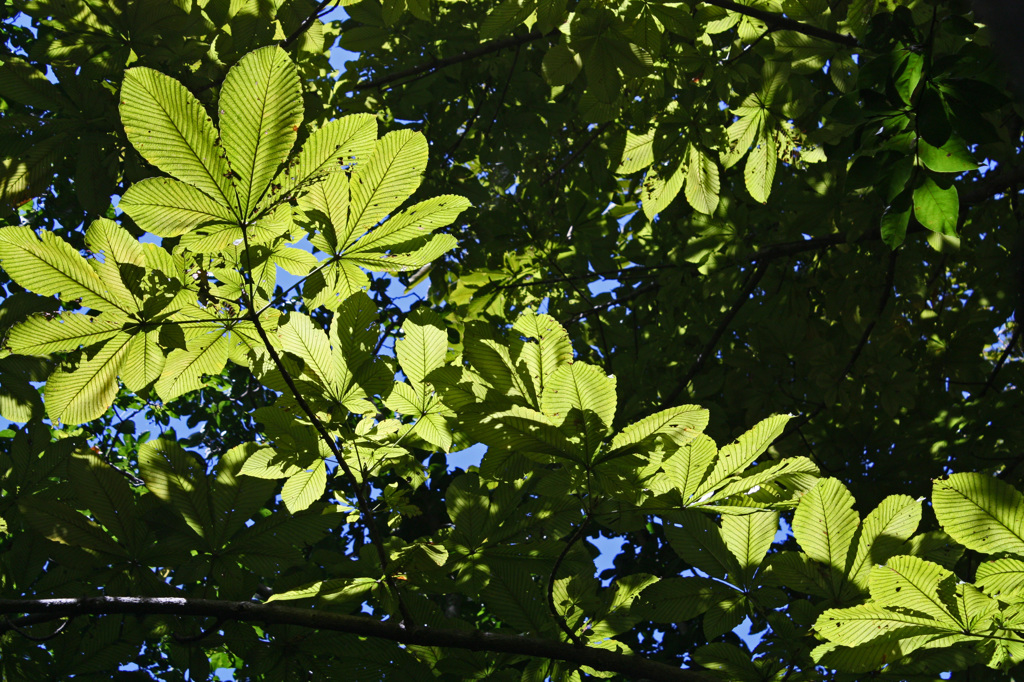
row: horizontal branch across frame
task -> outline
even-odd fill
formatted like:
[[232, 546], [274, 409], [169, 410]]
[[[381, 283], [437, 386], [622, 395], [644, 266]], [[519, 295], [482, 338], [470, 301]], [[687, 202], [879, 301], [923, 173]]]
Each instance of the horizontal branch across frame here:
[[[6, 617], [0, 621], [0, 632], [66, 617], [89, 615], [131, 614], [140, 616], [163, 615], [209, 617], [224, 621], [251, 621], [272, 624], [301, 626], [323, 631], [333, 631], [383, 639], [401, 643], [513, 654], [558, 660], [656, 682], [708, 682], [710, 678], [701, 672], [680, 668], [634, 656], [585, 646], [581, 647], [552, 640], [480, 631], [421, 627], [408, 628], [396, 623], [379, 621], [368, 617], [256, 602], [170, 597], [84, 597], [20, 600], [0, 599], [0, 613]], [[13, 619], [8, 617], [28, 613], [25, 617]]]

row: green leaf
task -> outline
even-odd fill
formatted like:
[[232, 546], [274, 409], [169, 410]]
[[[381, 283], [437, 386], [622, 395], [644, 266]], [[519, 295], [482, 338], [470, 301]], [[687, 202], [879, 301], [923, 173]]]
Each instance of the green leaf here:
[[379, 140], [371, 157], [364, 163], [357, 165], [351, 175], [351, 200], [346, 230], [351, 239], [360, 237], [409, 197], [418, 187], [427, 162], [428, 148], [426, 140], [422, 134], [407, 130], [397, 130], [389, 133]]
[[947, 634], [952, 629], [931, 618], [911, 615], [883, 608], [875, 604], [865, 604], [849, 608], [827, 610], [817, 619], [814, 628], [817, 633], [835, 643], [847, 646], [854, 646], [887, 636], [909, 637], [927, 634]]
[[833, 568], [829, 579], [833, 597], [842, 593], [848, 552], [860, 521], [858, 514], [853, 508], [853, 497], [840, 481], [830, 478], [820, 480], [814, 488], [801, 499], [793, 518], [792, 531], [802, 550], [812, 559]]
[[696, 495], [701, 496], [713, 490], [728, 477], [738, 474], [744, 470], [769, 448], [772, 442], [781, 434], [792, 415], [784, 414], [769, 417], [761, 421], [742, 435], [735, 441], [721, 448], [711, 474], [706, 478], [695, 492]]
[[761, 565], [774, 539], [778, 526], [778, 513], [773, 511], [723, 516], [722, 521], [721, 534], [726, 545], [739, 562], [740, 567], [747, 576], [751, 577], [755, 569]]
[[263, 447], [249, 451], [246, 459], [238, 473], [243, 475], [267, 479], [274, 479], [287, 478], [299, 472], [300, 468], [286, 457], [279, 454], [275, 449], [268, 447]]
[[758, 136], [753, 146], [750, 150], [744, 170], [745, 185], [752, 198], [756, 201], [766, 203], [771, 192], [777, 163], [777, 154], [775, 138], [770, 132], [763, 130], [764, 134]]
[[904, 544], [916, 530], [921, 519], [922, 508], [921, 502], [905, 495], [893, 495], [886, 498], [873, 510], [867, 516], [858, 530], [856, 541], [856, 552], [852, 562], [846, 572], [849, 580], [863, 590], [867, 590], [869, 577], [872, 567], [885, 563], [891, 557], [906, 550]]
[[21, 286], [37, 294], [48, 296], [60, 294], [66, 302], [79, 297], [85, 306], [96, 310], [119, 309], [128, 312], [134, 309], [133, 302], [122, 301], [110, 292], [92, 267], [72, 246], [52, 233], [43, 231], [38, 239], [29, 227], [0, 227], [0, 264], [11, 278]]
[[991, 476], [978, 473], [957, 473], [946, 479], [938, 479], [933, 482], [932, 503], [937, 518], [941, 526], [953, 539], [970, 549], [985, 553], [1007, 552], [1024, 556], [1024, 495], [1011, 486]]
[[253, 214], [281, 164], [286, 160], [295, 142], [303, 111], [298, 73], [288, 56], [280, 47], [272, 46], [259, 49], [244, 56], [227, 74], [220, 95], [220, 121], [221, 141], [226, 152], [238, 203], [238, 215], [245, 220]]
[[138, 452], [139, 472], [147, 487], [156, 497], [171, 505], [175, 510], [200, 537], [208, 538], [212, 525], [208, 483], [204, 469], [197, 456], [186, 451], [177, 443], [161, 438], [141, 444]]
[[526, 338], [520, 339], [513, 338], [510, 346], [516, 357], [516, 363], [524, 361], [533, 383], [533, 395], [540, 397], [551, 374], [559, 367], [572, 361], [573, 353], [571, 342], [565, 329], [550, 315], [539, 315], [530, 310], [525, 310], [516, 320], [512, 330]]
[[688, 149], [687, 179], [685, 185], [685, 194], [688, 202], [695, 210], [705, 214], [714, 214], [719, 202], [719, 173], [718, 166], [711, 157], [705, 154], [697, 147], [691, 144]]
[[555, 627], [545, 604], [545, 600], [539, 584], [533, 580], [528, 571], [522, 568], [499, 564], [493, 567], [490, 580], [481, 595], [483, 602], [497, 617], [517, 630], [534, 635], [553, 635]]
[[644, 214], [651, 221], [672, 202], [682, 188], [685, 181], [687, 169], [682, 164], [672, 172], [668, 179], [664, 179], [665, 169], [651, 168], [647, 173], [641, 187], [641, 203]]
[[718, 454], [718, 449], [713, 439], [703, 434], [698, 434], [694, 440], [670, 454], [663, 460], [662, 467], [669, 480], [680, 492], [684, 505], [689, 504], [703, 481], [705, 481]]
[[420, 309], [411, 314], [402, 325], [403, 338], [395, 342], [395, 352], [403, 372], [414, 385], [422, 384], [431, 372], [443, 365], [448, 347], [448, 337], [443, 323], [439, 317], [425, 310]]
[[919, 615], [923, 614], [954, 627], [958, 625], [957, 620], [949, 614], [951, 605], [946, 605], [940, 597], [940, 584], [946, 582], [951, 586], [955, 580], [953, 573], [915, 556], [893, 556], [885, 566], [877, 566], [872, 570], [870, 578], [870, 591], [872, 599], [876, 604], [908, 610]]
[[503, 0], [498, 4], [493, 6], [480, 26], [480, 40], [489, 40], [506, 36], [527, 19], [533, 13], [537, 6], [537, 0]]
[[21, 103], [43, 110], [53, 111], [69, 104], [56, 85], [50, 82], [44, 73], [36, 69], [23, 59], [5, 53], [3, 64], [0, 64], [0, 98]]
[[941, 234], [955, 236], [958, 221], [959, 201], [956, 187], [952, 185], [947, 188], [943, 189], [929, 176], [925, 176], [921, 184], [913, 190], [913, 202], [914, 214], [918, 221], [928, 229]]
[[880, 229], [883, 240], [887, 246], [894, 250], [904, 242], [912, 210], [912, 193], [908, 190], [904, 190], [894, 198], [891, 204], [885, 209], [880, 222]]
[[579, 74], [582, 69], [582, 58], [565, 44], [560, 43], [551, 47], [545, 55], [542, 62], [542, 71], [545, 81], [552, 86], [565, 86], [572, 82]]
[[13, 353], [42, 356], [75, 350], [83, 346], [90, 346], [107, 340], [121, 333], [121, 325], [107, 315], [91, 316], [75, 312], [64, 312], [54, 316], [38, 314], [32, 316], [13, 327], [7, 340], [7, 344]]
[[75, 480], [75, 496], [83, 505], [89, 509], [91, 514], [111, 532], [121, 544], [130, 549], [134, 547], [137, 536], [135, 513], [135, 497], [125, 477], [109, 464], [90, 452], [75, 453], [69, 464], [69, 475]]
[[128, 390], [135, 392], [141, 392], [145, 387], [159, 379], [166, 363], [166, 358], [159, 341], [160, 333], [159, 329], [153, 329], [132, 336], [129, 342], [127, 352], [121, 372], [121, 379]]
[[966, 144], [962, 139], [953, 136], [942, 147], [934, 147], [923, 139], [918, 141], [918, 154], [923, 165], [934, 172], [947, 173], [956, 173], [974, 170], [978, 168], [978, 164], [974, 160]]
[[77, 511], [59, 501], [36, 496], [24, 498], [18, 502], [18, 507], [28, 524], [38, 532], [51, 541], [66, 545], [77, 546], [116, 555], [123, 555], [124, 551], [104, 530]]
[[686, 561], [712, 576], [721, 579], [740, 573], [740, 567], [735, 557], [730, 551], [723, 538], [721, 529], [703, 513], [686, 509], [673, 512], [673, 518], [681, 520], [682, 526], [665, 525], [665, 536], [673, 550]]
[[236, 219], [229, 210], [193, 186], [174, 179], [165, 178], [148, 178], [133, 184], [123, 196], [118, 206], [134, 220], [139, 227], [159, 237], [177, 237], [199, 228], [210, 230], [225, 226], [237, 226]]
[[559, 366], [548, 378], [541, 401], [543, 412], [570, 437], [583, 436], [582, 448], [587, 458], [593, 457], [601, 443], [610, 430], [616, 410], [615, 378], [607, 376], [599, 367], [580, 362]]
[[510, 410], [488, 415], [478, 422], [478, 430], [474, 430], [474, 434], [484, 443], [493, 448], [514, 452], [545, 454], [574, 461], [580, 461], [581, 455], [577, 446], [567, 438], [559, 428], [543, 413], [514, 404]]
[[377, 251], [424, 237], [441, 227], [451, 224], [460, 213], [470, 206], [469, 202], [465, 198], [454, 195], [440, 195], [416, 204], [388, 220], [361, 238], [345, 252], [350, 256], [370, 251]]
[[109, 409], [117, 394], [118, 388], [117, 376], [127, 355], [130, 338], [126, 335], [119, 335], [104, 343], [78, 352], [51, 375], [46, 384], [44, 394], [47, 413], [52, 420], [68, 424], [80, 424], [99, 418]]
[[[270, 196], [285, 196], [294, 191], [310, 185], [328, 177], [337, 176], [348, 179], [341, 171], [366, 161], [373, 152], [377, 137], [377, 118], [371, 114], [352, 114], [326, 123], [311, 134], [294, 160], [281, 171], [271, 184]], [[335, 224], [344, 229], [346, 223], [343, 216], [341, 221]]]
[[223, 206], [232, 208], [236, 203], [236, 194], [231, 184], [231, 170], [217, 143], [217, 136], [212, 121], [200, 102], [179, 82], [170, 77], [148, 68], [138, 67], [126, 71], [121, 90], [120, 113], [128, 139], [144, 158], [158, 168], [184, 182], [194, 186]]
[[640, 595], [634, 608], [642, 616], [656, 623], [682, 623], [700, 615], [721, 597], [721, 584], [709, 578], [693, 577], [670, 577], [662, 580], [646, 588]]
[[337, 384], [337, 377], [332, 359], [332, 350], [326, 333], [315, 325], [309, 317], [300, 313], [290, 312], [281, 319], [278, 331], [284, 350], [298, 356], [305, 364], [304, 372], [312, 376], [324, 390], [329, 390]]
[[215, 532], [211, 544], [215, 546], [222, 546], [237, 532], [246, 526], [247, 522], [265, 505], [273, 494], [276, 484], [270, 480], [262, 480], [256, 477], [240, 476], [243, 467], [255, 453], [266, 448], [263, 444], [250, 442], [239, 445], [229, 450], [219, 458], [214, 471], [215, 476], [211, 488], [212, 518]]
[[708, 423], [709, 415], [707, 410], [695, 405], [684, 405], [663, 410], [628, 426], [612, 439], [609, 456], [624, 450], [633, 450], [635, 445], [642, 447], [658, 436], [665, 436], [678, 445], [685, 445], [699, 436]]
[[229, 340], [219, 329], [211, 332], [201, 333], [188, 340], [187, 349], [175, 349], [168, 355], [165, 366], [155, 387], [158, 395], [166, 402], [173, 400], [182, 395], [203, 386], [203, 376], [208, 375], [217, 375], [222, 371], [227, 361], [229, 348]]
[[289, 512], [295, 513], [306, 509], [323, 495], [326, 485], [326, 466], [324, 460], [318, 460], [311, 469], [302, 470], [290, 476], [282, 488], [281, 497]]
[[[347, 174], [339, 172], [330, 175], [312, 185], [299, 199], [299, 205], [310, 220], [320, 228], [309, 240], [317, 248], [331, 255], [338, 255], [348, 247], [351, 235], [348, 229], [349, 189], [349, 180]], [[327, 223], [323, 225], [316, 213], [327, 218]]]
[[631, 131], [626, 132], [625, 144], [619, 164], [615, 171], [616, 174], [630, 174], [648, 167], [654, 162], [654, 153], [653, 148], [656, 130], [654, 126], [642, 134], [636, 134]]
[[975, 577], [975, 584], [991, 595], [998, 595], [1004, 598], [1021, 595], [1024, 591], [1024, 559], [1005, 557], [981, 563], [978, 567]]

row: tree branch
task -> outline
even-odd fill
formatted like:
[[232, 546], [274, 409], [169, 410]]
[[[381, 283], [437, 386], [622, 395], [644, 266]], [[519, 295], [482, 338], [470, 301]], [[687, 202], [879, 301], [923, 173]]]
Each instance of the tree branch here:
[[659, 288], [656, 283], [651, 285], [638, 289], [624, 296], [616, 298], [607, 302], [595, 305], [587, 309], [574, 314], [562, 322], [563, 326], [567, 326], [576, 322], [592, 313], [596, 312], [616, 306], [650, 291]]
[[[837, 384], [841, 384], [850, 374], [854, 365], [863, 351], [877, 323], [880, 319], [893, 293], [895, 270], [898, 251], [895, 250], [891, 252], [883, 290], [876, 316], [865, 328], [849, 360], [837, 380]], [[788, 426], [779, 440], [796, 431], [816, 417], [826, 407], [823, 402], [810, 413], [803, 416], [797, 421]]]
[[406, 606], [397, 585], [387, 569], [389, 556], [373, 520], [371, 507], [363, 492], [359, 482], [334, 439], [301, 393], [269, 338], [254, 307], [255, 303], [254, 288], [251, 272], [250, 246], [247, 234], [247, 226], [242, 226], [242, 231], [246, 264], [243, 276], [249, 286], [249, 302], [250, 318], [263, 344], [296, 401], [337, 461], [354, 492], [360, 514], [366, 519], [366, 527], [377, 554], [385, 581], [395, 595], [403, 620], [412, 629], [416, 624]]
[[357, 84], [352, 90], [361, 91], [376, 88], [412, 76], [429, 73], [443, 68], [488, 54], [512, 47], [516, 47], [536, 40], [558, 34], [557, 30], [545, 34], [533, 33], [504, 38], [486, 43], [475, 49], [428, 63], [422, 64], [391, 73], [363, 84]]
[[1012, 350], [1019, 340], [1024, 327], [1024, 323], [1018, 323], [1012, 335], [993, 368], [988, 378], [976, 398], [983, 398], [988, 391], [993, 387], [997, 376], [1008, 358]]
[[[410, 630], [395, 622], [381, 622], [365, 616], [255, 602], [169, 597], [84, 597], [23, 600], [0, 599], [0, 614], [32, 614], [17, 621], [19, 627], [71, 616], [125, 614], [144, 616], [163, 615], [203, 617], [242, 622], [258, 622], [277, 625], [292, 625], [324, 631], [342, 632], [407, 644], [503, 653], [558, 660], [658, 682], [708, 682], [709, 678], [702, 673], [607, 650], [573, 645], [545, 639], [472, 630], [425, 627]], [[11, 629], [10, 622], [0, 622], [0, 634]]]
[[832, 42], [852, 48], [860, 48], [860, 44], [855, 37], [823, 29], [791, 19], [782, 15], [769, 12], [740, 4], [731, 0], [700, 0], [706, 4], [718, 7], [754, 18], [758, 18], [774, 30], [791, 30], [812, 37]]
[[318, 18], [327, 6], [333, 0], [322, 0], [313, 12], [309, 14], [297, 28], [279, 44], [283, 48], [287, 48], [296, 40], [309, 29]]
[[670, 395], [661, 400], [661, 404], [674, 404], [675, 401], [712, 355], [715, 348], [734, 318], [749, 299], [754, 290], [767, 270], [767, 263], [760, 263], [751, 273], [739, 295], [734, 302], [713, 333], [684, 377]]
[[550, 573], [547, 588], [547, 599], [549, 610], [559, 627], [577, 647], [584, 647], [585, 643], [568, 625], [565, 619], [558, 611], [554, 602], [554, 586], [559, 568], [572, 547], [583, 535], [590, 519], [589, 513], [583, 520], [580, 525], [569, 538], [555, 562]]

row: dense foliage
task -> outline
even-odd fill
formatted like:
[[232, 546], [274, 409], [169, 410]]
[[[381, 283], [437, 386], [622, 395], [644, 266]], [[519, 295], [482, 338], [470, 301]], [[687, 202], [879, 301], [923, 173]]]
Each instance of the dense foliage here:
[[[1001, 48], [965, 0], [623, 0], [359, 0], [5, 0], [0, 58], [0, 417], [0, 679], [206, 679], [225, 668], [237, 679], [416, 679], [579, 680], [597, 676], [670, 680], [937, 679], [1014, 679], [1024, 653], [1024, 521], [1020, 323], [1024, 302], [1024, 239], [1019, 208], [1021, 109], [1000, 69]], [[354, 53], [337, 71], [330, 50]]]

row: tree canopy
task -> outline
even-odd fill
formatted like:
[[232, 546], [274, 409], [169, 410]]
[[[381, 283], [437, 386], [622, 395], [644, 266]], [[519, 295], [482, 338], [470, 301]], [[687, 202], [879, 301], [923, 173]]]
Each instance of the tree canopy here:
[[1003, 70], [1008, 29], [964, 0], [358, 0], [4, 0], [0, 79], [0, 679], [213, 679], [293, 679], [696, 680], [1016, 679], [1024, 654], [1024, 406], [1020, 336], [1024, 296], [1022, 100]]

